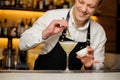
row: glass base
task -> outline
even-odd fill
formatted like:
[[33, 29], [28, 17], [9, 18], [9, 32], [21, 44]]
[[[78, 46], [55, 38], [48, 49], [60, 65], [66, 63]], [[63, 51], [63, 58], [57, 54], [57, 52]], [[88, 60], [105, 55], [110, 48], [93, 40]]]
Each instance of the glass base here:
[[63, 71], [66, 73], [71, 73], [71, 69], [70, 71], [68, 67]]

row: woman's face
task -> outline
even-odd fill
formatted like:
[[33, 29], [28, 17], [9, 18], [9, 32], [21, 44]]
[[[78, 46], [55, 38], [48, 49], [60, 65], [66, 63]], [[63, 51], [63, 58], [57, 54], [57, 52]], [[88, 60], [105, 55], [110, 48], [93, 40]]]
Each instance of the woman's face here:
[[98, 4], [100, 0], [75, 0], [75, 4], [73, 10], [74, 17], [79, 21], [85, 22], [91, 15], [93, 15], [98, 6]]

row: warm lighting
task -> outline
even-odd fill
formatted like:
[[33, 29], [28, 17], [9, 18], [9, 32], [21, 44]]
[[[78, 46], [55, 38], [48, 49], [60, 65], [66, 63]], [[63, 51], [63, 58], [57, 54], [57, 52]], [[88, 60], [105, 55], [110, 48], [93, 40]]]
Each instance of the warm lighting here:
[[98, 22], [99, 20], [97, 16], [91, 16], [92, 19]]
[[7, 46], [8, 38], [0, 38], [0, 48], [7, 48]]
[[20, 38], [14, 38], [12, 39], [13, 47], [14, 49], [18, 49], [19, 39]]
[[[7, 48], [8, 40], [8, 38], [0, 38], [0, 48]], [[19, 40], [18, 38], [14, 38], [12, 39], [13, 47], [14, 49], [18, 48], [18, 44]]]
[[46, 12], [34, 11], [29, 11], [15, 10], [0, 10], [0, 21], [3, 21], [6, 17], [8, 19], [8, 23], [10, 26], [13, 21], [17, 23], [20, 19], [24, 19], [28, 18], [26, 19], [35, 18], [36, 19], [44, 14]]

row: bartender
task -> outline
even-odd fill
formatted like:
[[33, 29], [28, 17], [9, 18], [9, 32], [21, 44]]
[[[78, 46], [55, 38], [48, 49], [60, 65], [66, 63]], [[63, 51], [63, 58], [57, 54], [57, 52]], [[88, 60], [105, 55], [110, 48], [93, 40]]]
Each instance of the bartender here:
[[[104, 59], [106, 36], [105, 32], [102, 26], [101, 25], [90, 18], [95, 12], [100, 5], [102, 1], [103, 0], [74, 0], [74, 4], [72, 8], [68, 9], [62, 9], [50, 10], [48, 11], [35, 22], [32, 27], [27, 30], [22, 34], [20, 39], [19, 46], [20, 50], [28, 50], [33, 48], [37, 46], [42, 43], [44, 43], [44, 45], [42, 48], [42, 52], [38, 57], [35, 62], [34, 69], [37, 70], [64, 70], [66, 67], [66, 54], [62, 47], [60, 46], [59, 41], [62, 40], [71, 41], [75, 41], [78, 43], [77, 44], [74, 49], [70, 52], [69, 59], [69, 69], [72, 70], [80, 70], [83, 65], [85, 68], [86, 69], [93, 69], [98, 70], [104, 68]], [[87, 49], [87, 55], [83, 57], [76, 55], [76, 52], [80, 51], [82, 49], [86, 47]], [[68, 37], [64, 34], [66, 34], [69, 33], [70, 35], [70, 37]]]

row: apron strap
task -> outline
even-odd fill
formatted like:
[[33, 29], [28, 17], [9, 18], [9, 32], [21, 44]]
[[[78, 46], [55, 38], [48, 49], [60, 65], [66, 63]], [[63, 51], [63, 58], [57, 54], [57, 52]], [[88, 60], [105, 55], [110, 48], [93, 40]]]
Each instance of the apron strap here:
[[90, 22], [88, 27], [87, 34], [87, 41], [86, 41], [88, 46], [90, 46]]
[[[87, 33], [87, 40], [86, 41], [88, 46], [90, 46], [90, 24], [89, 22]], [[67, 29], [64, 29], [60, 38], [58, 39], [60, 40], [65, 38], [65, 36]], [[69, 22], [70, 15], [70, 11], [72, 10], [69, 10], [67, 14], [66, 21]]]
[[[70, 11], [72, 10], [69, 10], [67, 14], [66, 21], [69, 22], [70, 15]], [[67, 29], [64, 29], [62, 35], [64, 35], [66, 33]]]

